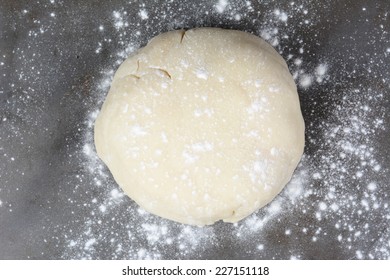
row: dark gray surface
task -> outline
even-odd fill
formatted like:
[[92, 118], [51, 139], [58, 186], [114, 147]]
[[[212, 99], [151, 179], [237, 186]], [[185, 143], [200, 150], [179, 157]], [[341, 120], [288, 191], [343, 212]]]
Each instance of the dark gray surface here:
[[[390, 14], [390, 3], [386, 1], [296, 1], [293, 8], [289, 2], [277, 1], [251, 1], [251, 10], [243, 2], [231, 1], [223, 14], [217, 13], [212, 1], [52, 1], [12, 1], [2, 0], [0, 6], [0, 259], [27, 259], [88, 258], [101, 259], [146, 257], [141, 254], [127, 253], [139, 247], [159, 258], [193, 258], [226, 259], [235, 258], [282, 259], [294, 257], [312, 259], [389, 258], [389, 186], [390, 179], [389, 116]], [[143, 233], [128, 224], [138, 225], [136, 205], [128, 199], [110, 209], [110, 215], [102, 217], [103, 225], [92, 222], [89, 233], [86, 225], [92, 221], [91, 212], [99, 212], [92, 199], [107, 197], [107, 189], [115, 184], [111, 177], [105, 178], [103, 186], [95, 187], [96, 173], [86, 171], [91, 162], [86, 161], [83, 152], [86, 136], [91, 130], [87, 122], [89, 114], [99, 108], [102, 97], [99, 87], [109, 69], [115, 69], [117, 61], [124, 58], [117, 54], [129, 44], [135, 47], [144, 45], [152, 37], [165, 30], [209, 26], [239, 29], [261, 35], [264, 28], [277, 26], [280, 35], [288, 34], [288, 38], [280, 38], [276, 48], [287, 60], [289, 53], [304, 60], [304, 65], [300, 69], [292, 59], [287, 61], [292, 72], [304, 69], [308, 73], [313, 73], [317, 65], [324, 61], [329, 65], [325, 82], [314, 83], [308, 88], [298, 87], [307, 130], [306, 157], [302, 168], [314, 173], [325, 166], [324, 158], [343, 141], [341, 136], [329, 142], [327, 130], [331, 125], [350, 123], [353, 130], [354, 120], [347, 117], [352, 113], [361, 117], [369, 133], [360, 132], [352, 135], [354, 144], [372, 147], [371, 155], [360, 155], [375, 161], [372, 166], [380, 166], [380, 171], [364, 170], [364, 177], [358, 178], [353, 173], [361, 162], [354, 157], [349, 161], [344, 160], [337, 168], [347, 166], [344, 180], [339, 179], [340, 173], [327, 173], [319, 180], [310, 173], [304, 187], [315, 189], [304, 202], [314, 205], [323, 199], [329, 187], [336, 187], [341, 201], [349, 196], [364, 197], [364, 186], [374, 181], [377, 185], [376, 197], [380, 207], [370, 206], [370, 210], [359, 215], [361, 204], [348, 206], [348, 210], [328, 214], [321, 220], [316, 219], [314, 207], [292, 205], [287, 214], [279, 215], [266, 229], [242, 239], [233, 234], [233, 226], [219, 223], [202, 231], [205, 236], [212, 231], [212, 238], [202, 237], [205, 245], [199, 249], [188, 246], [185, 252], [175, 245], [150, 244]], [[313, 235], [303, 234], [301, 229], [306, 227], [309, 232], [321, 227], [322, 233], [317, 242], [311, 242]], [[113, 11], [119, 11], [128, 26], [121, 28], [116, 27]], [[286, 23], [275, 20], [275, 9], [286, 12], [289, 17]], [[172, 235], [181, 231], [180, 225], [164, 221]], [[91, 236], [96, 236], [92, 251], [85, 244]], [[141, 8], [148, 12], [148, 18], [142, 21], [138, 14]], [[370, 106], [368, 113], [360, 113], [360, 105]], [[353, 239], [337, 241], [339, 234]], [[292, 230], [292, 235], [285, 235], [286, 225]], [[152, 217], [147, 220], [157, 224], [161, 220]], [[80, 239], [72, 248], [69, 240]], [[258, 244], [264, 244], [264, 250], [257, 250]], [[122, 238], [131, 231], [133, 238]], [[355, 235], [359, 227], [364, 236]], [[349, 224], [335, 227], [338, 221]], [[303, 207], [308, 207], [306, 214], [299, 210]], [[240, 21], [234, 18], [235, 13], [241, 15]], [[264, 213], [260, 210], [257, 214], [260, 218]], [[370, 230], [363, 230], [368, 222]], [[119, 243], [123, 251], [116, 251]], [[109, 241], [114, 235], [116, 242]], [[384, 122], [377, 126], [378, 119]], [[102, 24], [104, 31], [98, 29]], [[354, 228], [348, 231], [348, 225]]]

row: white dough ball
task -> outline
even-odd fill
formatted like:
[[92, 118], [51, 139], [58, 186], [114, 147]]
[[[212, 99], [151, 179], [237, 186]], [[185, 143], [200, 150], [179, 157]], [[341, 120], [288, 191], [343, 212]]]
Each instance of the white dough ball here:
[[227, 222], [237, 222], [270, 202], [289, 181], [302, 155], [304, 146], [304, 126], [296, 86], [284, 60], [268, 43], [256, 36], [244, 32], [214, 28], [200, 28], [187, 31], [180, 30], [164, 33], [154, 38], [143, 48], [123, 62], [114, 76], [110, 90], [95, 124], [95, 143], [98, 155], [105, 163], [124, 192], [146, 210], [159, 216], [182, 223], [201, 226], [212, 224], [221, 219]]

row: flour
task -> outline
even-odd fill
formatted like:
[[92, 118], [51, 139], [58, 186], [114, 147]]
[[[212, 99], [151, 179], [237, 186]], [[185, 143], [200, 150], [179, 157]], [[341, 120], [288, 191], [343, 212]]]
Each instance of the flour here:
[[148, 14], [146, 10], [140, 10], [139, 15], [142, 20], [144, 20], [148, 19]]
[[312, 84], [313, 79], [311, 75], [305, 74], [303, 74], [299, 80], [299, 85], [303, 88], [307, 88], [311, 86]]
[[229, 3], [227, 0], [218, 0], [217, 4], [215, 6], [216, 11], [219, 13], [223, 13], [227, 7]]
[[114, 11], [113, 14], [114, 22], [114, 26], [116, 29], [117, 30], [121, 30], [123, 28], [128, 26], [128, 22], [124, 21], [124, 16], [126, 16], [127, 12], [122, 12], [122, 13], [118, 11]]
[[276, 9], [275, 11], [274, 9], [274, 14], [278, 20], [285, 22], [287, 22], [288, 18], [288, 15], [283, 11], [278, 10], [280, 9]]

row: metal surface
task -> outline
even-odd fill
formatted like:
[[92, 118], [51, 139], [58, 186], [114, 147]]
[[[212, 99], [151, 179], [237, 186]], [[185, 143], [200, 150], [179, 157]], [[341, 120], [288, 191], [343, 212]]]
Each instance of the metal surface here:
[[[2, 0], [0, 7], [0, 259], [28, 259], [89, 258], [98, 259], [152, 257], [178, 259], [182, 258], [235, 259], [284, 259], [294, 257], [312, 259], [389, 258], [389, 196], [390, 169], [389, 114], [390, 19], [387, 14], [390, 7], [389, 1], [294, 1], [294, 5], [283, 1], [228, 1], [228, 6], [216, 7], [213, 1], [59, 1], [14, 1]], [[238, 29], [265, 36], [264, 30], [278, 29], [276, 48], [288, 62], [291, 72], [298, 71], [297, 62], [288, 55], [303, 58], [306, 73], [314, 73], [317, 65], [323, 61], [329, 64], [326, 81], [306, 88], [304, 82], [298, 88], [307, 129], [306, 155], [310, 179], [304, 187], [314, 189], [304, 202], [316, 205], [325, 198], [331, 179], [317, 178], [315, 167], [323, 168], [323, 149], [332, 150], [333, 143], [328, 142], [324, 133], [328, 124], [335, 124], [349, 117], [340, 113], [332, 115], [337, 106], [369, 105], [368, 114], [359, 115], [372, 125], [372, 133], [357, 134], [361, 144], [370, 146], [379, 170], [361, 176], [347, 172], [358, 170], [352, 167], [344, 174], [347, 178], [334, 185], [344, 196], [363, 197], [366, 192], [363, 187], [375, 181], [379, 206], [370, 203], [368, 212], [360, 213], [362, 198], [351, 204], [349, 211], [329, 213], [321, 219], [316, 218], [316, 207], [308, 207], [306, 213], [299, 212], [299, 202], [286, 213], [275, 218], [269, 226], [260, 232], [249, 233], [244, 239], [237, 236], [237, 226], [219, 223], [205, 230], [207, 235], [212, 230], [212, 239], [203, 236], [197, 249], [188, 245], [183, 249], [175, 245], [151, 244], [142, 231], [126, 226], [130, 224], [142, 225], [137, 219], [137, 206], [129, 199], [125, 199], [104, 216], [98, 216], [99, 208], [93, 202], [94, 198], [103, 199], [109, 186], [95, 187], [96, 173], [88, 171], [88, 165], [95, 169], [97, 165], [85, 160], [85, 138], [92, 129], [88, 124], [88, 115], [99, 108], [101, 100], [100, 85], [109, 69], [114, 69], [123, 58], [119, 53], [130, 44], [136, 48], [143, 45], [154, 36], [170, 29], [210, 26]], [[172, 235], [181, 232], [180, 225], [164, 221]], [[353, 229], [348, 232], [348, 225], [336, 225], [340, 221], [347, 221], [341, 216], [346, 214]], [[284, 11], [288, 17], [287, 21], [278, 20], [278, 11]], [[139, 247], [149, 254], [127, 254]], [[69, 241], [86, 234], [84, 242], [73, 243]], [[102, 222], [101, 228], [96, 222], [89, 226], [95, 214]], [[103, 176], [106, 184], [115, 185], [112, 178]], [[375, 129], [378, 118], [382, 121], [381, 128]], [[154, 224], [159, 224], [159, 218], [150, 218]], [[147, 11], [147, 16], [140, 14], [141, 10]], [[114, 10], [120, 13], [119, 20], [115, 15]], [[350, 165], [358, 164], [351, 158]], [[368, 145], [365, 137], [370, 137]]]

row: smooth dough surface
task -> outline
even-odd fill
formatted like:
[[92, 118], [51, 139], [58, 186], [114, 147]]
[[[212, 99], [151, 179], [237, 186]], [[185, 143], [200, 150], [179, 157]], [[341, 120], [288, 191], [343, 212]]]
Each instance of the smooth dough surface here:
[[229, 222], [239, 221], [270, 202], [289, 181], [302, 155], [304, 146], [304, 126], [296, 86], [282, 57], [267, 43], [259, 37], [244, 32], [215, 28], [200, 28], [187, 31], [180, 30], [164, 33], [154, 38], [143, 48], [123, 62], [115, 74], [110, 90], [95, 123], [95, 145], [99, 156], [108, 167], [119, 185], [127, 195], [148, 211], [162, 217], [182, 223], [203, 226], [222, 220]]

